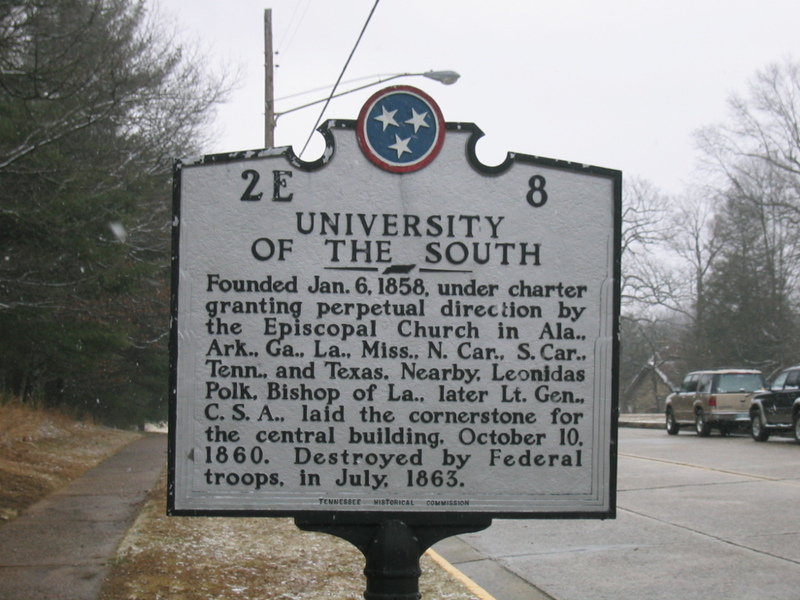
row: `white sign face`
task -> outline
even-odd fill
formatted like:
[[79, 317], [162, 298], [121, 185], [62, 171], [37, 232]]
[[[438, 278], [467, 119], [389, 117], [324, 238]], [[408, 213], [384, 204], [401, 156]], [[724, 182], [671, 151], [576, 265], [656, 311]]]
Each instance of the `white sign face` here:
[[473, 150], [480, 132], [470, 124], [447, 124], [417, 101], [433, 102], [413, 88], [397, 88], [412, 96], [410, 107], [376, 95], [356, 121], [328, 122], [329, 150], [317, 164], [302, 164], [288, 148], [181, 162], [176, 168], [176, 265], [174, 275], [170, 514], [295, 514], [324, 511], [490, 513], [494, 516], [609, 517], [614, 513], [619, 241], [621, 172], [516, 154], [494, 169], [478, 165]]

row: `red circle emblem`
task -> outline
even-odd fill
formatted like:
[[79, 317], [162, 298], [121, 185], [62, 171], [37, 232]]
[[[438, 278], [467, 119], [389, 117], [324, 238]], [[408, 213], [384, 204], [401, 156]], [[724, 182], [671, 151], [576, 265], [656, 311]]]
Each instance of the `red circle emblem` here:
[[408, 173], [424, 168], [436, 158], [444, 142], [445, 124], [441, 111], [433, 99], [419, 89], [409, 86], [393, 86], [377, 92], [365, 103], [360, 112], [356, 130], [360, 147], [369, 160], [381, 168], [394, 173]]

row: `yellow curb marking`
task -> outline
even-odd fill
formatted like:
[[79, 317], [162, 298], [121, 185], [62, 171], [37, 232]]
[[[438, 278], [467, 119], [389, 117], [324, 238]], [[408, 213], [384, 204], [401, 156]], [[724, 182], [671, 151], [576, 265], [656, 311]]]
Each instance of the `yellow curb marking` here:
[[428, 549], [426, 553], [430, 558], [451, 575], [457, 579], [472, 593], [480, 600], [497, 600], [463, 573], [432, 549]]

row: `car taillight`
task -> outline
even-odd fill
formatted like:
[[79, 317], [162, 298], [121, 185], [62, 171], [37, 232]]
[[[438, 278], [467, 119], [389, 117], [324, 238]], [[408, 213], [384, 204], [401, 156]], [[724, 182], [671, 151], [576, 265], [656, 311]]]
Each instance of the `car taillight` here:
[[712, 395], [710, 397], [709, 395], [708, 403], [710, 407], [716, 407], [716, 396]]

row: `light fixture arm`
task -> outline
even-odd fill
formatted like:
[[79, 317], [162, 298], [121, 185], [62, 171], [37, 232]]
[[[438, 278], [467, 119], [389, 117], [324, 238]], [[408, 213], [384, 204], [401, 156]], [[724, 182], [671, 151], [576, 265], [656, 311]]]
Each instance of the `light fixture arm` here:
[[[339, 93], [332, 95], [330, 99], [337, 98], [393, 80], [402, 77], [423, 76], [446, 85], [450, 85], [456, 82], [460, 76], [456, 71], [429, 71], [422, 73], [405, 73], [397, 74]], [[328, 101], [330, 98], [323, 98], [283, 111], [274, 113], [275, 121], [280, 116], [291, 113]]]

